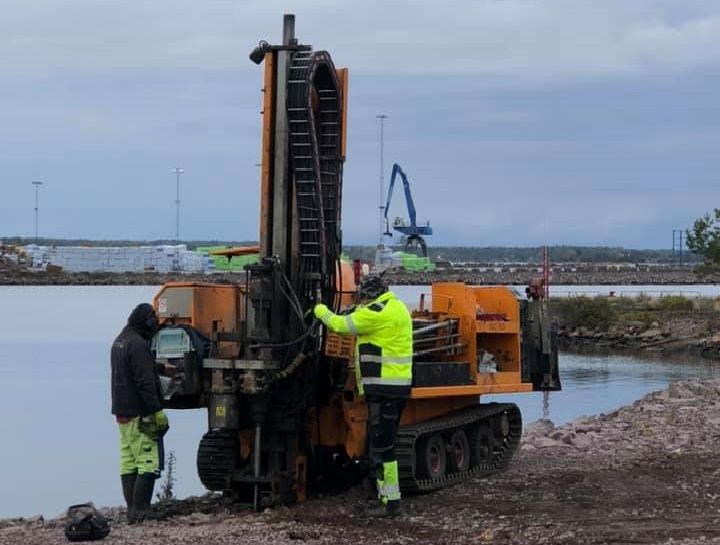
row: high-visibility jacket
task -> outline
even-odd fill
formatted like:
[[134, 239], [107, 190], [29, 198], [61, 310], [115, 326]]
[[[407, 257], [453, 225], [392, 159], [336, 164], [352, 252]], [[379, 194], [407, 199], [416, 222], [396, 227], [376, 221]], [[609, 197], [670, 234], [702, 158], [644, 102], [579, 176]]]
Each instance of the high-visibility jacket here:
[[355, 369], [359, 394], [396, 398], [409, 398], [412, 385], [412, 366], [413, 340], [412, 319], [406, 306], [389, 290], [367, 305], [360, 305], [352, 313], [345, 315], [336, 315], [324, 305], [316, 305], [315, 314], [331, 331], [344, 335], [357, 336], [355, 352]]

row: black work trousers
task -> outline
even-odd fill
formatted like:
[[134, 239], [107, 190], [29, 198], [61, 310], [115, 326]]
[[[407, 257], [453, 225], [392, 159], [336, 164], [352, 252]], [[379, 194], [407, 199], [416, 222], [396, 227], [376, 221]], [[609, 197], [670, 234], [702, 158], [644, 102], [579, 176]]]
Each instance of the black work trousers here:
[[370, 474], [371, 478], [377, 478], [383, 475], [383, 463], [396, 461], [395, 448], [395, 439], [398, 429], [401, 416], [406, 403], [406, 399], [399, 399], [371, 396], [367, 398], [368, 412], [368, 428], [367, 433]]

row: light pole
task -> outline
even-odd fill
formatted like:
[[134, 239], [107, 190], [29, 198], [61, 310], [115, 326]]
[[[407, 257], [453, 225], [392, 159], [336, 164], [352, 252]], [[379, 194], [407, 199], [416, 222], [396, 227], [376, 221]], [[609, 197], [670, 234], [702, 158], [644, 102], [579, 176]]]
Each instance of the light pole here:
[[184, 174], [184, 168], [176, 167], [170, 171], [176, 174], [176, 179], [176, 235], [175, 237], [176, 241], [175, 256], [173, 264], [173, 271], [179, 272], [181, 268], [179, 256], [180, 228], [180, 177], [183, 172]]
[[35, 215], [35, 244], [38, 245], [38, 226], [39, 204], [39, 187], [44, 183], [41, 181], [33, 181], [31, 182], [35, 189], [35, 205], [34, 209]]
[[379, 196], [379, 234], [378, 245], [382, 247], [383, 239], [383, 220], [385, 204], [384, 203], [384, 120], [390, 117], [384, 114], [379, 114], [375, 117], [380, 120], [380, 164], [379, 179], [380, 183], [379, 188], [380, 195]]
[[677, 247], [679, 257], [679, 264], [681, 268], [683, 264], [683, 230], [679, 229], [672, 229], [673, 237], [673, 249], [672, 251], [674, 259]]
[[180, 177], [184, 170], [185, 169], [177, 167], [173, 169], [170, 172], [175, 173], [176, 177], [176, 201], [175, 199], [176, 207], [176, 245], [179, 245], [180, 221]]

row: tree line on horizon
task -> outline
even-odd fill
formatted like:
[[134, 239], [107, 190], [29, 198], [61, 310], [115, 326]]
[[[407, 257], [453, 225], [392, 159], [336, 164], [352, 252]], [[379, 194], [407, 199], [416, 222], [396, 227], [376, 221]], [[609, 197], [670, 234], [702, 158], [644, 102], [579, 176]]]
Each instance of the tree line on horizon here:
[[[670, 249], [629, 249], [620, 247], [559, 245], [549, 247], [549, 257], [552, 263], [563, 262], [598, 263], [602, 262], [625, 263], [670, 263], [679, 262], [679, 252], [674, 252]], [[543, 263], [543, 247], [513, 247], [505, 246], [489, 247], [436, 246], [428, 248], [428, 257], [432, 260], [446, 260], [452, 262], [477, 262], [481, 263], [496, 262], [529, 263]], [[344, 246], [344, 253], [351, 257], [367, 261], [374, 260], [376, 246]], [[682, 257], [684, 263], [699, 263], [703, 258], [685, 250]]]
[[[671, 263], [679, 261], [679, 254], [669, 249], [628, 249], [623, 247], [558, 245], [549, 247], [550, 258], [552, 262], [573, 262], [594, 263], [603, 262], [626, 263]], [[528, 247], [496, 246], [475, 247], [469, 246], [437, 246], [428, 248], [428, 255], [433, 261], [442, 260], [453, 262], [496, 262], [541, 263], [543, 258], [543, 246]], [[132, 240], [107, 240], [48, 238], [38, 238], [38, 244], [52, 246], [81, 246], [96, 247], [105, 246], [122, 247], [144, 245], [175, 245], [175, 239]], [[370, 262], [374, 261], [376, 245], [344, 245], [343, 253], [350, 258]], [[215, 240], [180, 241], [191, 250], [206, 246], [241, 246], [256, 245], [257, 241], [245, 240], [237, 241]], [[1, 237], [0, 243], [7, 245], [26, 245], [35, 243], [34, 237]], [[698, 263], [703, 261], [704, 253], [685, 250], [683, 254], [683, 263]], [[687, 239], [689, 248], [692, 240], [690, 232]]]

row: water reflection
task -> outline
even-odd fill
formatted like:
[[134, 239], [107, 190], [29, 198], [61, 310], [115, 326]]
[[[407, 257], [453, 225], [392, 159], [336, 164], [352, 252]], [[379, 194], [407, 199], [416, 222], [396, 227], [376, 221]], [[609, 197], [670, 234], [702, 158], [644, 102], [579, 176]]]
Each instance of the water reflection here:
[[522, 394], [499, 396], [486, 396], [486, 400], [511, 400], [521, 408], [524, 422], [528, 423], [541, 418], [550, 418], [557, 426], [577, 417], [610, 412], [639, 398], [652, 391], [663, 389], [672, 381], [690, 378], [710, 378], [720, 376], [720, 367], [718, 363], [684, 356], [652, 357], [600, 355], [560, 354], [560, 369], [563, 392]]

